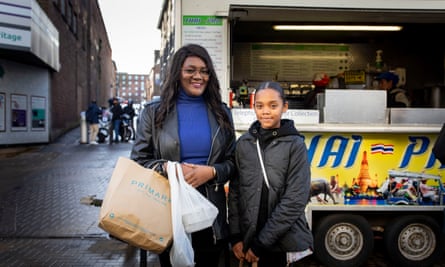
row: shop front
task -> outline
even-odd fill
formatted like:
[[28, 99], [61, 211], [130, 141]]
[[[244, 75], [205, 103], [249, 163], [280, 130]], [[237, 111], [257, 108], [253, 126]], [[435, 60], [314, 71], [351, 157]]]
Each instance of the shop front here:
[[49, 109], [50, 103], [50, 83], [51, 72], [59, 70], [58, 47], [58, 32], [35, 1], [26, 0], [18, 1], [4, 1], [0, 2], [0, 17], [0, 145], [36, 143], [49, 143], [49, 137], [51, 121]]

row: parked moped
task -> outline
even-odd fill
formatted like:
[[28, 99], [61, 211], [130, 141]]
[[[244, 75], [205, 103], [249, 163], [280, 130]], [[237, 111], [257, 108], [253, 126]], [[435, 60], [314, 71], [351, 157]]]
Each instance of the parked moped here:
[[121, 117], [121, 122], [119, 132], [120, 137], [121, 135], [121, 141], [123, 142], [127, 142], [131, 139], [134, 134], [134, 131], [130, 123], [130, 115], [126, 114], [123, 114]]

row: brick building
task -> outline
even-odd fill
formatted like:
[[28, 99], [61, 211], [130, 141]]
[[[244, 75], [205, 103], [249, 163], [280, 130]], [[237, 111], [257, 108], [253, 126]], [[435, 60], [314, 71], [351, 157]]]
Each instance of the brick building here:
[[[109, 98], [116, 95], [114, 84], [116, 70], [112, 58], [112, 52], [99, 6], [97, 0], [5, 0], [0, 3], [0, 9], [9, 11], [0, 14], [0, 25], [7, 25], [0, 28], [6, 37], [21, 37], [0, 39], [0, 69], [3, 74], [0, 78], [0, 102], [3, 98], [4, 109], [0, 108], [0, 145], [7, 144], [50, 142], [68, 130], [79, 125], [81, 111], [85, 111], [91, 99], [96, 99], [99, 105], [106, 106]], [[18, 110], [13, 107], [18, 102]]]
[[145, 74], [131, 74], [123, 72], [116, 72], [116, 76], [115, 85], [116, 95], [120, 98], [125, 101], [132, 100], [134, 104], [138, 105], [145, 102], [149, 93], [149, 85], [150, 87], [149, 79], [149, 75]]
[[159, 50], [155, 50], [154, 59], [154, 65], [151, 70], [149, 74], [150, 85], [149, 88], [149, 94], [147, 94], [147, 101], [151, 100], [154, 97], [160, 96], [161, 90], [161, 78], [160, 74], [161, 70], [160, 59], [160, 52]]
[[96, 99], [99, 105], [105, 105], [110, 97], [114, 95], [112, 91], [115, 70], [112, 61], [112, 52], [99, 6], [97, 0], [37, 0], [59, 32], [61, 70], [52, 77], [53, 96], [52, 107], [54, 111], [53, 122], [53, 129], [63, 129], [78, 121], [80, 111], [85, 110], [92, 99]]

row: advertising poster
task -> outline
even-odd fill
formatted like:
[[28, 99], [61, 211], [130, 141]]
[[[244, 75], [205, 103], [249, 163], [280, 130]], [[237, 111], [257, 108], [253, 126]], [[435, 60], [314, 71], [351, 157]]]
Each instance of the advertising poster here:
[[25, 95], [13, 94], [11, 96], [11, 130], [14, 131], [22, 131], [27, 129], [27, 96]]
[[335, 192], [337, 200], [339, 195], [364, 199], [377, 199], [381, 197], [382, 189], [386, 189], [390, 172], [405, 173], [416, 173], [420, 176], [438, 177], [443, 182], [445, 175], [445, 166], [436, 160], [431, 150], [436, 138], [436, 134], [414, 133], [303, 133], [308, 150], [308, 155], [311, 166], [311, 180], [326, 184], [332, 188], [335, 184], [339, 190]]
[[5, 93], [0, 93], [0, 131], [5, 131], [6, 129], [6, 122], [5, 124], [6, 117], [5, 119], [6, 111], [6, 98]]
[[45, 98], [43, 97], [32, 96], [31, 99], [32, 120], [32, 130], [44, 130], [45, 128], [46, 122], [45, 113], [46, 115], [45, 104]]

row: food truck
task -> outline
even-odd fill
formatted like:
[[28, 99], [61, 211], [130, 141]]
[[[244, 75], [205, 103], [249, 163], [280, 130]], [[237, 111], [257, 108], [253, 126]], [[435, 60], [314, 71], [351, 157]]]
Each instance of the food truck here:
[[[312, 197], [307, 209], [307, 217], [314, 236], [314, 251], [316, 259], [326, 266], [362, 266], [371, 254], [376, 238], [382, 239], [390, 260], [397, 266], [430, 266], [439, 260], [444, 250], [444, 193], [445, 168], [430, 152], [445, 119], [445, 98], [443, 94], [445, 77], [445, 42], [437, 37], [445, 25], [445, 1], [406, 1], [402, 0], [352, 1], [285, 1], [235, 0], [189, 1], [165, 1], [159, 22], [162, 39], [160, 81], [165, 74], [169, 60], [176, 49], [186, 43], [198, 43], [207, 48], [212, 57], [221, 86], [223, 100], [231, 107], [237, 133], [242, 135], [256, 118], [251, 106], [252, 94], [261, 81], [270, 80], [279, 81], [285, 91], [290, 110], [283, 116], [294, 120], [297, 128], [304, 137], [311, 166], [312, 186]], [[396, 73], [400, 80], [397, 86], [406, 90], [411, 100], [411, 106], [406, 108], [389, 108], [386, 104], [386, 92], [378, 89], [377, 76], [386, 71]], [[305, 107], [304, 99], [314, 88], [313, 77], [320, 73], [327, 75], [330, 80], [323, 92], [318, 94], [316, 107]], [[404, 185], [400, 185], [398, 194], [390, 192], [389, 188], [393, 181], [412, 185], [402, 195]], [[436, 191], [429, 201], [420, 190], [422, 182], [428, 185]], [[345, 30], [346, 26], [366, 27]]]

